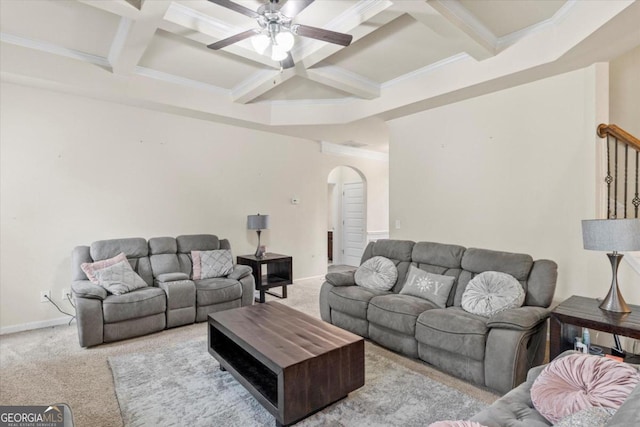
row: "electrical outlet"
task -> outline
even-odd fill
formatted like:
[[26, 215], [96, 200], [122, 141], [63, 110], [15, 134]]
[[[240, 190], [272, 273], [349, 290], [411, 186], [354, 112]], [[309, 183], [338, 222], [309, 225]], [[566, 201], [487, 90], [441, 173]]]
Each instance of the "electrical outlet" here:
[[49, 290], [45, 290], [47, 291], [41, 291], [40, 294], [40, 302], [43, 303], [49, 302], [50, 301], [46, 298], [51, 298], [51, 291]]
[[70, 294], [70, 290], [67, 288], [63, 288], [62, 290], [61, 297], [63, 301], [66, 301], [67, 299], [67, 294]]

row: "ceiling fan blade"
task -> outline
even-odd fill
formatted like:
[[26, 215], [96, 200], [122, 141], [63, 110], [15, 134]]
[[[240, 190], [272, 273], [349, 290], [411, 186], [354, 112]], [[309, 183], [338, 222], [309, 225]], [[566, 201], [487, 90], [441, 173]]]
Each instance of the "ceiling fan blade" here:
[[218, 5], [253, 18], [258, 18], [261, 16], [257, 12], [247, 8], [241, 5], [228, 0], [208, 0], [211, 2]]
[[214, 43], [207, 45], [208, 48], [215, 50], [217, 50], [225, 47], [248, 38], [260, 32], [258, 29], [251, 29], [235, 35], [218, 41]]
[[287, 17], [292, 18], [299, 14], [303, 10], [308, 6], [316, 0], [289, 0], [278, 10]]
[[320, 28], [297, 24], [292, 26], [292, 32], [301, 36], [315, 39], [327, 42], [344, 46], [349, 46], [352, 40], [353, 36], [349, 34], [341, 33], [323, 29]]
[[280, 64], [283, 69], [287, 69], [292, 68], [295, 66], [292, 56], [290, 52], [288, 52], [287, 56], [288, 57], [281, 61], [280, 60]]

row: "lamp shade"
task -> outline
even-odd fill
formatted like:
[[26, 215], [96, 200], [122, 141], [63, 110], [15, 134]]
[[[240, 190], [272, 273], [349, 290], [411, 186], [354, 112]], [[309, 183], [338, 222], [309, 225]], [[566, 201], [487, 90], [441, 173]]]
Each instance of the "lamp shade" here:
[[583, 241], [584, 249], [590, 250], [609, 251], [640, 251], [640, 219], [603, 219], [599, 220], [582, 220]]
[[268, 229], [269, 225], [269, 215], [262, 215], [259, 214], [255, 215], [247, 215], [247, 228], [250, 230], [261, 230]]

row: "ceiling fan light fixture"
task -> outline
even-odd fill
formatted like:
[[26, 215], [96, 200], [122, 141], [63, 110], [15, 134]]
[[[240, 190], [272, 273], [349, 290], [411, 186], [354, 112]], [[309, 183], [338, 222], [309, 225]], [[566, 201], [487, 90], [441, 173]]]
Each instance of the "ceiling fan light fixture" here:
[[277, 45], [286, 52], [288, 52], [294, 47], [295, 39], [292, 33], [288, 31], [280, 31], [275, 38]]
[[272, 47], [271, 59], [275, 61], [281, 61], [287, 58], [287, 52], [283, 48], [276, 44], [273, 44]]
[[253, 36], [251, 40], [253, 47], [256, 51], [256, 52], [260, 54], [264, 54], [265, 50], [270, 46], [271, 41], [270, 37], [265, 34], [260, 34]]

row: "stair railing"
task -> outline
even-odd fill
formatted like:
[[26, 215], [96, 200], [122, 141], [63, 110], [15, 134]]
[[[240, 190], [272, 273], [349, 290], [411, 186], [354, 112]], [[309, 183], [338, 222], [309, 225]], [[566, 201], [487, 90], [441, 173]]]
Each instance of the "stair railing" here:
[[614, 124], [600, 124], [597, 129], [598, 136], [607, 140], [606, 155], [606, 173], [605, 182], [607, 186], [607, 218], [611, 219], [618, 218], [639, 218], [640, 197], [639, 193], [640, 147], [640, 140]]

